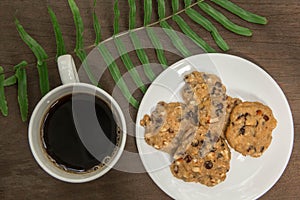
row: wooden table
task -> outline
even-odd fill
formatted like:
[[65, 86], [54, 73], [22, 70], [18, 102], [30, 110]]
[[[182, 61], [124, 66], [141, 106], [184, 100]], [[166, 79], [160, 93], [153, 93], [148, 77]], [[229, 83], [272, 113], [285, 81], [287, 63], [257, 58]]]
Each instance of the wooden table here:
[[[300, 139], [299, 135], [300, 127], [300, 80], [300, 62], [299, 58], [300, 48], [300, 26], [299, 22], [300, 16], [300, 4], [298, 0], [288, 0], [284, 1], [274, 0], [261, 1], [257, 0], [250, 1], [234, 0], [238, 5], [267, 17], [270, 22], [265, 26], [250, 24], [240, 20], [233, 15], [229, 15], [234, 21], [251, 28], [254, 32], [253, 37], [244, 37], [233, 34], [227, 31], [219, 25], [216, 26], [231, 48], [227, 53], [241, 56], [258, 64], [274, 78], [286, 94], [292, 110], [294, 119], [295, 135], [293, 152], [289, 163], [283, 175], [273, 188], [260, 199], [300, 199]], [[59, 181], [51, 177], [42, 170], [35, 161], [29, 149], [27, 134], [28, 123], [21, 122], [17, 101], [17, 88], [13, 86], [6, 89], [6, 94], [9, 106], [9, 117], [0, 116], [0, 199], [170, 199], [164, 192], [159, 189], [146, 173], [129, 173], [113, 170], [100, 179], [84, 184], [70, 184]], [[62, 29], [68, 52], [72, 52], [75, 46], [75, 30], [71, 13], [67, 1], [45, 1], [1, 0], [0, 5], [0, 64], [8, 71], [12, 70], [12, 66], [26, 59], [31, 65], [27, 68], [28, 82], [29, 114], [31, 114], [36, 104], [41, 97], [38, 84], [38, 75], [35, 65], [35, 58], [32, 53], [19, 37], [14, 24], [14, 15], [18, 18], [26, 30], [44, 47], [50, 58], [55, 57], [56, 47], [51, 23], [47, 11], [47, 5], [51, 6], [56, 13]], [[103, 37], [108, 39], [113, 33], [113, 2], [108, 0], [99, 0], [96, 10], [101, 24]], [[94, 43], [94, 35], [92, 21], [92, 1], [83, 1], [77, 0], [85, 26], [84, 38], [86, 46]], [[48, 62], [49, 70], [49, 77], [51, 88], [61, 85], [54, 58]], [[121, 16], [120, 27], [121, 31], [128, 30], [128, 8], [127, 1], [120, 1]], [[207, 33], [192, 21], [188, 21], [191, 27], [212, 45], [216, 48], [215, 44]], [[134, 137], [129, 137], [126, 146], [127, 151], [137, 152]], [[142, 26], [142, 3], [137, 3], [138, 8], [137, 19], [138, 26]], [[102, 83], [104, 88], [111, 93], [112, 78]], [[169, 56], [169, 63], [176, 62], [180, 58]], [[128, 131], [133, 132], [135, 127], [130, 126]], [[133, 117], [137, 110], [131, 109]], [[168, 13], [170, 13], [170, 5], [168, 4]], [[153, 52], [149, 55], [155, 57]], [[138, 100], [143, 96], [138, 95]], [[81, 64], [76, 60], [77, 65]], [[153, 10], [157, 10], [156, 5]]]

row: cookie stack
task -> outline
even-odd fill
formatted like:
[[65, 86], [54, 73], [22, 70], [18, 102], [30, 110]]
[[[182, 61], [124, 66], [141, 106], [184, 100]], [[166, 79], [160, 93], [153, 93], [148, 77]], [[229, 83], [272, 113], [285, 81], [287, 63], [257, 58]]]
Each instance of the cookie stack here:
[[140, 124], [145, 127], [145, 141], [156, 149], [164, 151], [170, 154], [175, 159], [169, 168], [174, 176], [187, 182], [198, 182], [208, 186], [213, 186], [225, 180], [226, 174], [230, 168], [231, 151], [226, 142], [233, 148], [244, 155], [249, 155], [255, 157], [260, 156], [268, 147], [271, 142], [272, 136], [272, 131], [276, 126], [276, 121], [270, 108], [258, 102], [243, 102], [239, 99], [230, 97], [226, 95], [226, 89], [219, 78], [215, 75], [195, 71], [185, 76], [185, 85], [182, 91], [182, 96], [185, 103], [173, 102], [171, 103], [159, 102], [151, 115], [145, 115]]

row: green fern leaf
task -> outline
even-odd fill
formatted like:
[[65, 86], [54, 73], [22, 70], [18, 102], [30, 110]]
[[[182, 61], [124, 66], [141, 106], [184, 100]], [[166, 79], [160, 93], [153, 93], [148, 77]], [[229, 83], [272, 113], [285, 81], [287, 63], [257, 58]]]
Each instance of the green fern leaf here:
[[202, 10], [213, 18], [227, 29], [237, 34], [245, 36], [250, 36], [252, 35], [252, 31], [250, 29], [237, 25], [234, 23], [230, 21], [230, 20], [217, 10], [212, 7], [208, 4], [204, 2], [202, 2], [198, 3], [198, 5]]
[[129, 5], [130, 9], [129, 14], [129, 29], [131, 30], [135, 28], [136, 24], [136, 5], [135, 0], [128, 0]]
[[152, 11], [152, 0], [144, 0], [144, 26], [145, 26], [149, 25], [151, 21]]
[[213, 2], [234, 14], [238, 16], [244, 20], [252, 23], [263, 24], [267, 24], [267, 20], [266, 18], [255, 14], [245, 10], [233, 3], [227, 0], [210, 0]]
[[68, 0], [69, 5], [73, 15], [74, 22], [76, 29], [76, 43], [75, 52], [77, 56], [81, 61], [83, 63], [83, 67], [92, 84], [94, 85], [98, 85], [98, 81], [97, 80], [94, 76], [90, 69], [87, 62], [85, 61], [86, 59], [86, 52], [84, 48], [83, 37], [84, 28], [82, 18], [81, 18], [79, 9], [76, 4], [74, 0]]
[[93, 11], [93, 15], [92, 13], [93, 19], [93, 25], [95, 32], [95, 37], [96, 35], [95, 41], [95, 45], [98, 45], [102, 39], [101, 28], [98, 18], [96, 14], [96, 13], [95, 9], [97, 0], [94, 0]]
[[119, 32], [119, 25], [120, 11], [118, 7], [118, 0], [115, 0], [114, 5], [114, 35], [117, 35]]
[[65, 44], [63, 38], [61, 30], [56, 16], [52, 9], [49, 6], [48, 8], [48, 12], [50, 16], [51, 21], [53, 26], [54, 31], [56, 40], [56, 44], [57, 48], [56, 53], [56, 59], [60, 56], [66, 54]]
[[152, 70], [150, 64], [149, 59], [144, 49], [143, 48], [141, 43], [138, 37], [135, 32], [130, 32], [130, 37], [133, 44], [138, 57], [142, 64], [144, 69], [144, 71], [149, 80], [152, 81], [154, 80], [156, 76]]
[[18, 87], [18, 100], [21, 116], [22, 121], [24, 122], [27, 120], [28, 116], [28, 103], [27, 84], [27, 78], [25, 66], [27, 65], [27, 62], [23, 61], [14, 67], [15, 71], [15, 75], [17, 79]]
[[2, 113], [3, 116], [7, 116], [8, 114], [8, 108], [6, 99], [5, 94], [4, 85], [5, 77], [3, 73], [4, 71], [2, 67], [0, 65], [0, 109]]
[[176, 15], [172, 17], [174, 18], [173, 19], [178, 25], [183, 32], [184, 33], [188, 36], [201, 48], [205, 51], [208, 52], [216, 52], [215, 49], [214, 49], [211, 47], [202, 39], [192, 30], [180, 16]]
[[108, 65], [108, 68], [115, 82], [122, 92], [125, 97], [128, 101], [133, 107], [138, 108], [139, 103], [138, 102], [131, 94], [125, 82], [122, 77], [117, 65], [114, 59], [106, 47], [103, 43], [100, 43], [97, 47], [107, 65]]
[[122, 60], [125, 66], [130, 74], [136, 85], [140, 88], [143, 93], [145, 93], [147, 89], [145, 85], [143, 83], [135, 67], [128, 54], [126, 50], [126, 48], [123, 43], [118, 37], [114, 37], [114, 41], [116, 46], [118, 50]]
[[217, 29], [209, 20], [193, 9], [192, 8], [188, 8], [185, 13], [195, 22], [197, 23], [203, 27], [208, 31], [209, 31], [217, 44], [223, 51], [227, 51], [229, 48], [227, 44], [224, 40], [219, 33]]
[[42, 95], [44, 95], [50, 90], [48, 74], [48, 70], [47, 65], [45, 61], [48, 57], [45, 51], [41, 46], [40, 44], [39, 44], [28, 34], [20, 23], [18, 19], [15, 19], [15, 24], [22, 40], [24, 41], [34, 54], [37, 59], [37, 66], [39, 77], [40, 90]]

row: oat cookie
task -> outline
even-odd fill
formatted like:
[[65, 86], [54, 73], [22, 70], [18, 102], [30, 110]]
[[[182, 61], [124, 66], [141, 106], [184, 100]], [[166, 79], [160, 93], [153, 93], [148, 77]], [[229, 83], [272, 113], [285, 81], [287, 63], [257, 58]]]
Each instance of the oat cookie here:
[[253, 157], [258, 157], [262, 155], [269, 146], [271, 142], [272, 138], [272, 131], [276, 126], [277, 122], [272, 113], [272, 111], [269, 107], [258, 102], [243, 102], [236, 106], [233, 110], [230, 116], [230, 123], [225, 134], [227, 140], [230, 146], [240, 153], [244, 155], [249, 155]]
[[230, 164], [231, 154], [229, 148], [226, 143], [222, 138], [219, 138], [210, 151], [206, 155], [202, 156], [200, 152], [203, 145], [205, 145], [205, 134], [198, 133], [196, 138], [191, 142], [191, 148], [188, 149], [183, 156], [173, 161], [170, 167], [171, 172], [174, 176], [187, 182], [198, 182], [207, 186], [213, 186], [225, 180], [226, 174], [230, 168]]
[[[224, 135], [223, 130], [226, 112], [227, 105], [226, 96], [226, 88], [221, 82], [220, 78], [213, 74], [208, 74], [201, 72], [195, 71], [187, 75], [186, 75], [184, 80], [186, 84], [182, 92], [183, 99], [184, 99], [188, 106], [191, 105], [198, 105], [198, 110], [199, 126], [205, 127], [206, 131], [210, 133], [213, 138], [217, 138], [222, 135]], [[207, 148], [202, 150], [204, 154], [209, 151], [212, 147], [209, 143], [211, 138], [206, 138]], [[182, 147], [179, 149], [183, 149]]]

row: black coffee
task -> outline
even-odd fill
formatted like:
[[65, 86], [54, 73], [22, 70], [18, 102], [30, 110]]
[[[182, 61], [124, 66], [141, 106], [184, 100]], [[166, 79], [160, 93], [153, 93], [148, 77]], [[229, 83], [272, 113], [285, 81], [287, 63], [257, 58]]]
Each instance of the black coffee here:
[[102, 100], [92, 95], [80, 93], [78, 94], [69, 95], [60, 99], [54, 104], [52, 106], [45, 117], [42, 129], [42, 137], [45, 149], [47, 153], [55, 162], [59, 166], [68, 171], [79, 172], [86, 172], [100, 165], [103, 159], [112, 155], [116, 145], [118, 128], [112, 112], [109, 105]]

